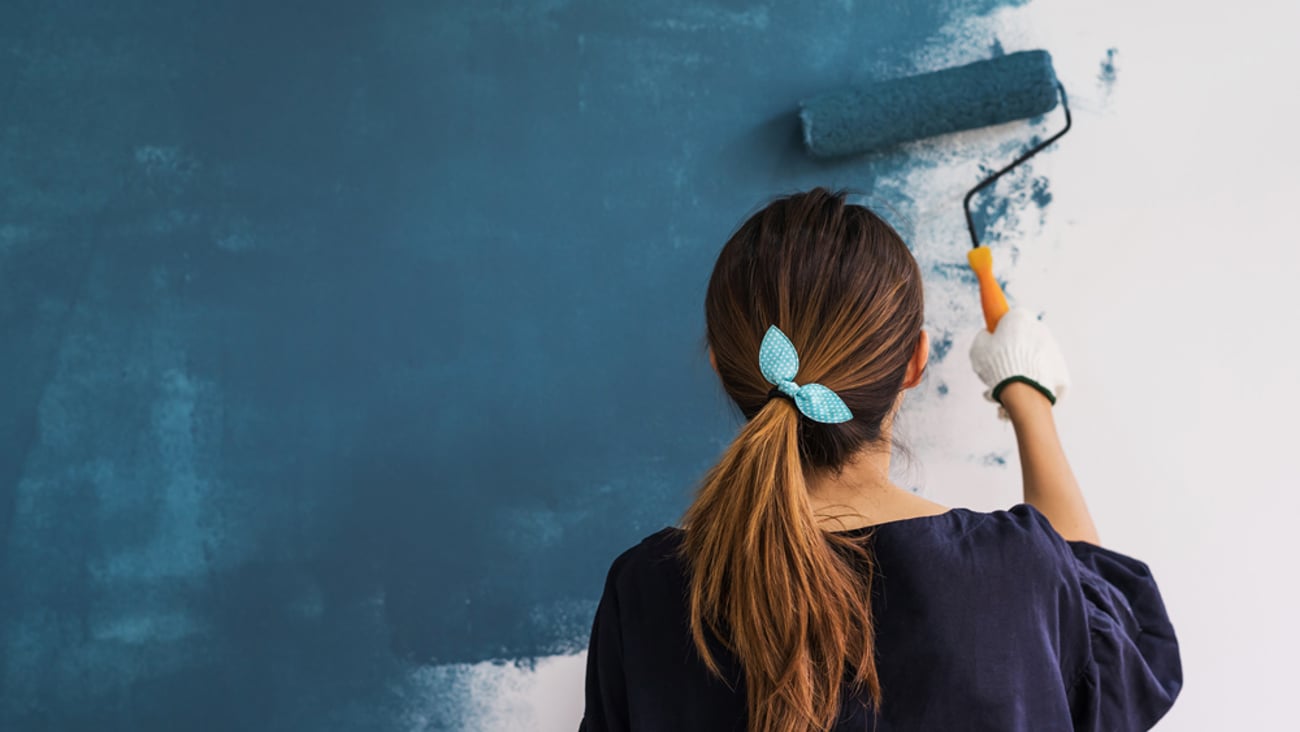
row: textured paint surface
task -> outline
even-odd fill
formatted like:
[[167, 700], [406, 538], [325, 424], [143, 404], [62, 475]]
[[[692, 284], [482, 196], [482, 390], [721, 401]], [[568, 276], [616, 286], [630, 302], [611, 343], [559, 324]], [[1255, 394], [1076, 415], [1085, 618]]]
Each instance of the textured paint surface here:
[[[972, 216], [977, 237], [982, 245], [990, 245], [1003, 239], [1006, 234], [1015, 230], [1021, 225], [1020, 218], [1030, 212], [1036, 212], [1040, 225], [1052, 197], [1046, 177], [1033, 176], [1033, 161], [1032, 157], [1006, 174], [990, 187], [983, 190], [972, 200]], [[997, 171], [999, 168], [981, 167], [981, 179]], [[1015, 159], [1019, 151], [1012, 149], [1006, 153], [1006, 164]], [[1042, 141], [1035, 138], [1021, 144], [1027, 148]]]
[[[17, 1], [0, 8], [0, 382], [0, 729], [129, 730], [487, 729], [492, 696], [471, 690], [477, 664], [581, 651], [608, 560], [632, 541], [673, 520], [735, 426], [703, 355], [702, 295], [712, 261], [729, 232], [770, 195], [820, 184], [857, 188], [912, 241], [925, 268], [936, 363], [952, 348], [951, 332], [976, 321], [960, 220], [960, 192], [1027, 142], [1030, 124], [990, 133], [961, 150], [942, 140], [859, 160], [817, 164], [798, 147], [796, 100], [828, 89], [985, 58], [1002, 48], [997, 38], [945, 35], [945, 29], [1008, 5], [993, 0], [753, 4], [724, 2], [347, 3], [127, 2], [79, 6]], [[980, 202], [979, 226], [994, 241], [1050, 202], [1046, 180], [1025, 168]], [[914, 201], [915, 180], [943, 173], [958, 181], [935, 202]]]

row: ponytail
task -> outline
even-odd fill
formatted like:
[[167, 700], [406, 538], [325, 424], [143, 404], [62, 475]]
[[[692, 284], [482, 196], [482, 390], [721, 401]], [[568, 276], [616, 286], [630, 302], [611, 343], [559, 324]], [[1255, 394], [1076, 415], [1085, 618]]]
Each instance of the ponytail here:
[[[894, 412], [922, 332], [924, 308], [920, 268], [905, 243], [888, 223], [864, 206], [846, 204], [845, 193], [819, 188], [777, 199], [745, 221], [719, 253], [704, 301], [710, 358], [729, 397], [747, 419], [736, 438], [706, 475], [681, 521], [686, 534], [680, 552], [689, 574], [689, 622], [693, 645], [709, 672], [729, 684], [709, 647], [721, 645], [737, 659], [746, 690], [749, 732], [824, 732], [834, 726], [847, 699], [864, 701], [877, 715], [882, 704], [870, 599], [875, 565], [868, 532], [838, 533], [822, 529], [808, 496], [808, 476], [837, 474], [865, 449], [888, 450], [892, 445], [886, 422]], [[773, 386], [795, 400], [813, 385], [831, 390], [851, 417], [824, 419], [768, 392]], [[773, 324], [789, 346], [765, 364], [763, 350]]]
[[744, 425], [717, 465], [709, 470], [682, 521], [686, 533], [681, 552], [689, 569], [689, 617], [693, 644], [710, 673], [726, 681], [705, 639], [710, 633], [738, 658], [744, 675], [750, 732], [822, 732], [833, 727], [842, 707], [842, 685], [847, 681], [853, 696], [865, 693], [878, 711], [880, 700], [870, 599], [873, 564], [866, 540], [828, 533], [818, 526], [810, 503], [799, 448], [800, 413], [788, 399], [773, 398]]

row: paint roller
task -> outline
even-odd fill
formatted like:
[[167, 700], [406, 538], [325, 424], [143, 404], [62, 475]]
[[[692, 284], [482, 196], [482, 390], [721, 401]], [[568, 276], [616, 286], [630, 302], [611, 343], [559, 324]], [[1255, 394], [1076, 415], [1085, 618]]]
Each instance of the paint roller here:
[[800, 115], [807, 152], [818, 158], [833, 158], [869, 153], [927, 137], [989, 126], [1044, 115], [1060, 103], [1065, 113], [1065, 127], [978, 183], [966, 195], [963, 204], [973, 247], [967, 258], [978, 279], [986, 326], [991, 333], [1009, 308], [1005, 295], [994, 277], [991, 251], [979, 242], [970, 208], [974, 195], [1069, 131], [1071, 119], [1065, 92], [1055, 75], [1049, 53], [1041, 49], [1013, 53], [961, 66], [826, 94], [800, 103]]

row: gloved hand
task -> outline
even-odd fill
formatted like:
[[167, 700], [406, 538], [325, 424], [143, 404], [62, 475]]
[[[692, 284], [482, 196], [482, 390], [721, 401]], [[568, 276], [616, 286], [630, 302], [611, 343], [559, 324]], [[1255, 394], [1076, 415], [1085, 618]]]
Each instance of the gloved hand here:
[[999, 398], [1002, 388], [1019, 380], [1041, 391], [1053, 405], [1062, 397], [1068, 386], [1069, 376], [1063, 355], [1047, 326], [1025, 310], [1013, 307], [1000, 319], [993, 334], [982, 328], [976, 335], [970, 350], [971, 362], [976, 373], [987, 387], [983, 397], [999, 405], [998, 414], [1001, 419], [1010, 419]]

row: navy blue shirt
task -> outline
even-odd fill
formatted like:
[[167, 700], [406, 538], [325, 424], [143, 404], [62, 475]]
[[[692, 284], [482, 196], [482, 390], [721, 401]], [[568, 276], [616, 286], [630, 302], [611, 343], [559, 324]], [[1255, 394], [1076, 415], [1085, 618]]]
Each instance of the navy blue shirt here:
[[[884, 700], [874, 720], [864, 701], [846, 696], [836, 730], [988, 730], [996, 732], [1074, 730], [1117, 732], [1149, 729], [1172, 706], [1182, 682], [1178, 644], [1155, 581], [1143, 561], [1085, 542], [1064, 540], [1037, 509], [1023, 503], [1004, 511], [982, 512], [957, 508], [942, 514], [894, 521], [839, 533], [870, 533], [879, 573], [873, 586], [878, 668]], [[734, 689], [711, 675], [700, 661], [688, 633], [686, 565], [675, 555], [685, 533], [667, 526], [614, 559], [594, 619], [587, 660], [586, 703], [581, 732], [745, 732], [745, 682], [736, 658], [711, 637], [711, 647]]]

